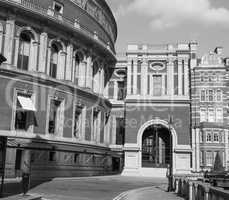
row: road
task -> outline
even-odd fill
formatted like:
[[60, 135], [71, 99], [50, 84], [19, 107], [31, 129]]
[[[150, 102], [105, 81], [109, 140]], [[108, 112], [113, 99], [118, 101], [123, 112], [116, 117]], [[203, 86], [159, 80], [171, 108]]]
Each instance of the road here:
[[30, 193], [37, 194], [41, 194], [45, 199], [52, 200], [111, 200], [113, 199], [123, 192], [135, 189], [155, 186], [166, 187], [167, 181], [166, 179], [159, 179], [134, 177], [112, 176], [106, 177], [95, 177], [85, 178], [63, 179], [55, 179], [49, 182], [45, 182], [37, 186], [30, 191]]

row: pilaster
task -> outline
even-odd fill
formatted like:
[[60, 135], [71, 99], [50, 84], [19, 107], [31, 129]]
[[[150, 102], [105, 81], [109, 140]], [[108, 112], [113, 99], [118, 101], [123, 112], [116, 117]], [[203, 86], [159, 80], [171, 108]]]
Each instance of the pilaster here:
[[227, 164], [229, 160], [229, 151], [228, 153], [229, 149], [229, 145], [228, 140], [229, 135], [228, 130], [225, 130], [224, 138], [225, 146], [225, 159], [224, 160], [226, 169], [228, 169], [228, 164]]
[[72, 79], [72, 72], [74, 71], [73, 69], [73, 65], [72, 67], [73, 61], [72, 63], [73, 59], [73, 45], [71, 44], [70, 43], [67, 47], [67, 51], [66, 62], [66, 66], [65, 79], [69, 81], [73, 80]]
[[92, 89], [92, 80], [93, 82], [92, 77], [93, 77], [92, 70], [93, 72], [92, 67], [92, 60], [91, 56], [88, 56], [87, 59], [87, 73], [86, 71], [87, 75], [86, 80], [87, 78], [86, 83], [86, 87]]
[[131, 69], [132, 65], [131, 67], [132, 63], [132, 61], [130, 60], [128, 60], [127, 67], [127, 95], [131, 95], [131, 86], [132, 88], [131, 83], [131, 76], [132, 72]]
[[15, 51], [14, 60], [14, 64], [13, 64], [16, 68], [17, 66], [18, 59], [19, 47], [19, 37], [17, 36], [15, 36]]
[[183, 84], [182, 77], [182, 60], [180, 59], [178, 59], [178, 95], [181, 96], [182, 96], [183, 85], [182, 82]]
[[12, 64], [13, 45], [14, 41], [15, 25], [15, 21], [14, 19], [10, 19], [6, 21], [5, 36], [4, 54], [4, 56], [5, 56], [7, 60], [6, 63], [8, 64]]
[[136, 58], [133, 62], [134, 67], [133, 68], [133, 94], [136, 95], [137, 93], [137, 60]]
[[142, 63], [141, 74], [141, 87], [142, 95], [145, 97], [147, 94], [147, 85], [148, 69], [148, 63], [146, 58], [144, 58]]
[[[47, 43], [48, 37], [47, 33], [43, 32], [42, 34], [41, 32], [40, 39], [39, 55], [39, 60], [38, 71], [43, 73], [47, 72], [48, 74], [49, 72], [48, 68], [46, 71], [46, 65], [47, 49], [47, 45], [48, 45]], [[50, 58], [50, 54], [48, 60], [49, 63]], [[47, 64], [48, 67], [51, 64]]]
[[190, 82], [189, 77], [189, 68], [188, 61], [186, 58], [184, 61], [184, 84], [185, 90], [184, 88], [185, 94], [185, 96], [189, 96], [189, 83], [190, 85], [189, 80]]

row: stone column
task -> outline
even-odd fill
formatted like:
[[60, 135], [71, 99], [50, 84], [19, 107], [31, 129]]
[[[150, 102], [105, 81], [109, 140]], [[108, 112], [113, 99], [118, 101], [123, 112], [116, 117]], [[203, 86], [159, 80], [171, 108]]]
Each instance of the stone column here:
[[131, 86], [132, 88], [131, 83], [131, 74], [132, 74], [131, 70], [132, 66], [131, 68], [132, 61], [130, 60], [128, 60], [127, 67], [127, 95], [131, 95]]
[[182, 96], [183, 85], [182, 84], [183, 80], [182, 82], [182, 59], [178, 59], [178, 95], [181, 96]]
[[116, 118], [114, 115], [112, 118], [112, 144], [115, 145], [116, 145]]
[[0, 53], [2, 53], [3, 41], [3, 27], [1, 22], [0, 24]]
[[51, 52], [51, 46], [49, 46], [47, 52], [48, 50], [47, 61], [46, 72], [48, 76], [50, 73], [50, 66]]
[[49, 74], [49, 69], [48, 71], [49, 67], [50, 64], [49, 62], [50, 60], [50, 56], [49, 54], [48, 61], [49, 64], [47, 65], [48, 67], [47, 67], [48, 69], [46, 70], [46, 62], [47, 52], [47, 48], [48, 42], [47, 44], [48, 37], [47, 33], [43, 32], [44, 33], [41, 33], [40, 37], [40, 41], [39, 56], [39, 60], [38, 71], [42, 73], [46, 73], [45, 72]]
[[57, 74], [57, 79], [62, 80], [64, 80], [65, 74], [65, 61], [66, 53], [62, 51], [61, 50], [58, 54], [58, 59]]
[[148, 74], [148, 63], [146, 58], [144, 59], [143, 60], [141, 68], [141, 94], [145, 97], [147, 94], [148, 84], [147, 86]]
[[137, 93], [137, 60], [134, 60], [134, 64], [133, 77], [133, 94], [136, 95]]
[[87, 64], [86, 79], [86, 87], [92, 89], [92, 59], [90, 55], [89, 55], [86, 60], [87, 60]]
[[169, 96], [173, 96], [174, 94], [174, 69], [173, 60], [171, 59], [168, 60], [167, 69], [168, 85], [168, 94]]
[[4, 53], [3, 53], [7, 60], [6, 63], [8, 64], [12, 64], [13, 47], [14, 40], [15, 28], [15, 20], [11, 19], [10, 19], [6, 21], [5, 34]]
[[190, 85], [189, 80], [190, 82], [189, 77], [189, 68], [188, 61], [186, 58], [184, 61], [184, 82], [185, 84], [184, 85], [185, 89], [184, 87], [185, 95], [185, 96], [189, 96], [189, 89]]
[[66, 64], [65, 79], [65, 80], [70, 81], [72, 81], [72, 75], [74, 70], [73, 65], [73, 46], [72, 44], [68, 44], [67, 49]]
[[114, 81], [114, 99], [117, 100], [118, 98], [118, 82], [116, 81]]
[[100, 84], [100, 94], [103, 95], [104, 89], [104, 65], [102, 69], [101, 68], [100, 81], [101, 81]]
[[15, 36], [15, 51], [14, 60], [14, 64], [13, 64], [16, 68], [17, 66], [18, 59], [19, 47], [19, 37], [17, 36]]

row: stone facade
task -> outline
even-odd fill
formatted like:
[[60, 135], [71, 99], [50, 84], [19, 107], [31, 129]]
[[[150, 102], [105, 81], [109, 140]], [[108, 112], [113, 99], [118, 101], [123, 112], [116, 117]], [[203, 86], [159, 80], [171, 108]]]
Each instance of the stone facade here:
[[6, 1], [0, 0], [0, 51], [8, 60], [1, 65], [0, 72], [0, 108], [1, 112], [0, 119], [0, 135], [8, 138], [7, 146], [6, 177], [13, 177], [20, 176], [24, 169], [24, 162], [30, 165], [32, 177], [49, 178], [60, 176], [81, 176], [107, 174], [119, 171], [123, 153], [114, 151], [110, 147], [113, 142], [113, 136], [109, 124], [111, 116], [111, 104], [104, 95], [104, 91], [112, 74], [116, 62], [114, 45], [117, 35], [117, 29], [115, 20], [106, 2], [101, 0], [77, 1], [63, 0], [57, 1], [49, 0], [45, 1], [41, 0], [14, 0]]

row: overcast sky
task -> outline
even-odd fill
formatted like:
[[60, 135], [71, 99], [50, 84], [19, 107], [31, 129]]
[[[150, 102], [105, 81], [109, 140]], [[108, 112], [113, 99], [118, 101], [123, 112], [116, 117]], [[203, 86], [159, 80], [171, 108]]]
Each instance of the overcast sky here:
[[201, 55], [212, 50], [217, 46], [224, 46], [224, 55], [229, 57], [229, 0], [107, 0], [107, 2], [110, 6], [116, 18], [118, 26], [118, 37], [116, 45], [116, 52], [125, 52], [127, 43], [138, 43], [161, 44], [184, 42], [195, 40], [199, 43], [199, 55]]

